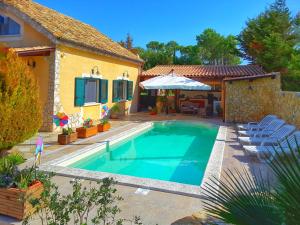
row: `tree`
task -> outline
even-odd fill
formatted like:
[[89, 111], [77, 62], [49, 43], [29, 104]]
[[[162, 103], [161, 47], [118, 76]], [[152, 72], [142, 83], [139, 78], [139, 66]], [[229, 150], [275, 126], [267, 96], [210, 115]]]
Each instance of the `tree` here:
[[133, 49], [133, 39], [129, 33], [128, 32], [126, 39], [126, 48], [130, 50]]
[[202, 64], [202, 63], [199, 56], [199, 47], [196, 45], [190, 45], [188, 46], [182, 46], [180, 49], [180, 56], [177, 60], [177, 64], [186, 65], [195, 65]]
[[234, 36], [230, 35], [226, 37], [218, 33], [214, 29], [209, 28], [205, 30], [201, 34], [196, 37], [199, 50], [200, 59], [204, 64], [215, 65], [235, 65], [240, 63], [239, 54], [237, 47], [238, 42]]
[[164, 43], [161, 43], [157, 41], [150, 41], [146, 46], [148, 50], [155, 51], [155, 52], [162, 51], [164, 48]]
[[299, 28], [299, 17], [293, 18], [289, 10], [286, 5], [285, 0], [276, 0], [275, 2], [256, 18], [248, 20], [244, 29], [239, 35], [239, 39], [243, 57], [253, 63], [261, 65], [267, 72], [276, 71], [285, 71], [290, 61], [295, 49], [299, 35], [297, 32]]
[[128, 33], [126, 37], [126, 40], [125, 41], [121, 40], [119, 43], [121, 46], [129, 50], [133, 49], [133, 39], [129, 33]]
[[281, 76], [282, 85], [282, 89], [284, 90], [293, 91], [299, 92], [300, 90], [300, 50], [295, 50], [295, 53], [292, 54], [291, 59], [288, 66], [288, 74], [286, 74], [283, 76]]
[[165, 46], [167, 51], [171, 53], [169, 54], [172, 54], [173, 62], [173, 64], [176, 64], [176, 55], [177, 51], [181, 48], [180, 47], [177, 42], [173, 41], [168, 42]]
[[157, 65], [162, 65], [166, 64], [167, 65], [172, 64], [173, 60], [173, 53], [168, 49], [164, 43], [162, 43], [155, 41], [151, 41], [146, 45], [146, 49], [141, 48], [137, 48], [138, 51], [141, 58], [145, 61], [144, 68], [146, 70], [151, 68]]
[[34, 75], [26, 63], [10, 50], [8, 53], [2, 51], [2, 56], [0, 59], [0, 128], [0, 150], [10, 148], [17, 144], [22, 142], [31, 137], [37, 132], [41, 125], [41, 111], [37, 84]]

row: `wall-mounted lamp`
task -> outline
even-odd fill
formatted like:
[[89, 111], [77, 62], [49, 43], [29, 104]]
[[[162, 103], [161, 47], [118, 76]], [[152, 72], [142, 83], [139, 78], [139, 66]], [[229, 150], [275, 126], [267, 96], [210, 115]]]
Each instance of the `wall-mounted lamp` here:
[[63, 60], [66, 56], [66, 54], [65, 53], [61, 53], [60, 55]]
[[129, 78], [129, 74], [128, 71], [125, 71], [123, 74], [123, 78]]
[[27, 62], [27, 65], [32, 68], [35, 68], [36, 67], [36, 63], [33, 59], [29, 59]]
[[91, 74], [93, 74], [100, 75], [100, 74], [98, 66], [94, 66], [91, 70]]

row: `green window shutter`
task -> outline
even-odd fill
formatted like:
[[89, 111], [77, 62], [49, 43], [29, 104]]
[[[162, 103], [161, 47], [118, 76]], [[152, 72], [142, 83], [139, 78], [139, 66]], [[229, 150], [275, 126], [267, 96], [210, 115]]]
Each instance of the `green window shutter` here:
[[103, 104], [107, 103], [108, 101], [108, 80], [102, 79], [100, 80], [99, 81], [99, 102]]
[[133, 81], [127, 81], [127, 100], [132, 100], [133, 96]]
[[83, 106], [85, 102], [85, 79], [83, 78], [75, 78], [75, 106]]
[[118, 102], [119, 100], [119, 80], [113, 80], [113, 95], [112, 102]]

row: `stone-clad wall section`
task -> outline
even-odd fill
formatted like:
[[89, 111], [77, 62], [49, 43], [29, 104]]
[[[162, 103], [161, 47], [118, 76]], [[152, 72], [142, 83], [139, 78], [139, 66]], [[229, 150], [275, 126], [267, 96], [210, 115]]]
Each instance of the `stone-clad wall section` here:
[[40, 131], [44, 131], [49, 132], [53, 131], [53, 118], [54, 112], [55, 94], [56, 96], [55, 91], [57, 87], [58, 77], [59, 60], [57, 51], [51, 53], [48, 60], [49, 62], [49, 78], [48, 95], [47, 100], [45, 106], [43, 110], [43, 122], [42, 127], [38, 130]]
[[289, 123], [294, 124], [300, 129], [300, 93], [294, 92], [285, 92], [281, 90], [280, 76], [276, 75], [274, 78], [270, 77], [258, 78], [251, 81], [245, 80], [226, 81], [225, 84], [226, 88], [225, 109], [225, 121], [228, 122], [243, 122], [242, 123], [259, 120], [264, 116], [268, 114], [275, 114]]

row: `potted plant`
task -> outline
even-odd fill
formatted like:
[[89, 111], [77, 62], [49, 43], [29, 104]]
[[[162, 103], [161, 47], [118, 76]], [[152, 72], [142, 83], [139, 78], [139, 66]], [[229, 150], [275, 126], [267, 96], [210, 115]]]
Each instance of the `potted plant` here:
[[165, 107], [167, 100], [168, 99], [164, 96], [158, 96], [156, 101], [156, 105], [157, 113], [161, 113], [162, 112], [164, 107]]
[[155, 107], [151, 108], [151, 109], [149, 114], [152, 115], [157, 115], [157, 109], [158, 108]]
[[104, 120], [103, 118], [97, 126], [98, 128], [98, 132], [102, 132], [107, 131], [110, 129], [111, 125], [108, 120], [109, 119], [104, 118]]
[[110, 118], [115, 119], [119, 118], [119, 114], [121, 111], [121, 109], [119, 103], [116, 103], [111, 107], [110, 112]]
[[56, 126], [62, 128], [62, 134], [59, 134], [58, 137], [58, 143], [62, 145], [64, 145], [68, 144], [77, 140], [77, 132], [75, 132], [68, 126], [67, 128], [63, 128], [68, 124], [69, 120], [69, 118], [66, 114], [62, 112], [58, 112], [57, 114], [53, 116], [53, 121]]
[[169, 109], [169, 113], [176, 113], [176, 109], [174, 107], [170, 107]]
[[67, 128], [63, 128], [62, 130], [62, 134], [59, 134], [58, 137], [58, 143], [62, 145], [65, 145], [70, 143], [76, 141], [78, 137], [77, 132], [74, 132], [72, 128], [68, 127]]
[[40, 198], [41, 194], [43, 190], [43, 182], [40, 180], [35, 167], [18, 171], [16, 162], [5, 157], [0, 160], [0, 214], [10, 216], [16, 218], [20, 220], [24, 219], [25, 217], [34, 213], [35, 209], [28, 201], [29, 197]]
[[90, 137], [96, 134], [97, 134], [98, 130], [96, 125], [95, 127], [93, 124], [93, 120], [89, 118], [85, 120], [84, 119], [83, 127], [76, 128], [76, 132], [78, 133], [78, 137], [81, 138], [85, 138]]

